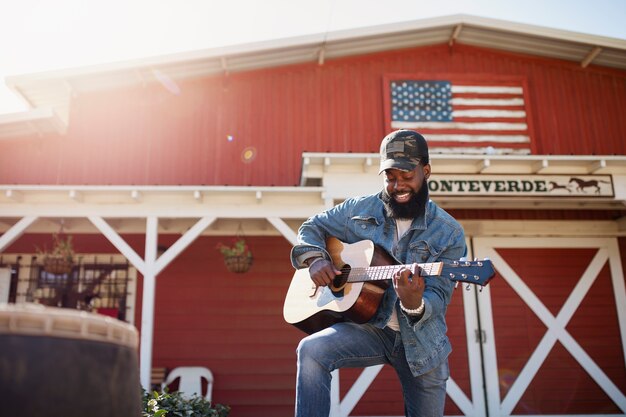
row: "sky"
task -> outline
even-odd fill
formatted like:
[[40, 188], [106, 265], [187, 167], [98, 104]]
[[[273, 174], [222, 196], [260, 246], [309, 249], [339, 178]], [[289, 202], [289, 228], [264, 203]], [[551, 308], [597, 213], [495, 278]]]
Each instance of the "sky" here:
[[5, 77], [60, 69], [75, 68], [254, 42], [424, 19], [457, 14], [466, 14], [626, 40], [626, 0], [220, 0], [5, 0], [0, 12], [0, 114], [18, 112], [28, 108], [21, 98], [5, 86]]

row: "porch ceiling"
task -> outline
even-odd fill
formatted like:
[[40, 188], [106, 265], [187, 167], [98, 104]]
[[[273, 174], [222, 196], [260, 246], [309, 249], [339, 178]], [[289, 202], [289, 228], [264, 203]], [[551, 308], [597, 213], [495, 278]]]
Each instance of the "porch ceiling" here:
[[160, 233], [182, 233], [189, 229], [198, 218], [210, 216], [217, 219], [202, 233], [210, 235], [234, 235], [243, 226], [244, 233], [252, 235], [281, 235], [271, 223], [270, 219], [279, 218], [294, 230], [309, 216], [326, 208], [332, 202], [325, 199], [324, 190], [320, 187], [272, 187], [142, 186], [60, 186], [0, 185], [0, 231], [5, 231], [20, 218], [33, 215], [39, 219], [29, 228], [29, 232], [48, 232], [59, 230], [62, 223], [65, 231], [91, 233], [96, 230], [88, 218], [92, 216], [103, 217], [117, 233], [145, 233], [147, 216], [158, 217]]
[[[145, 233], [146, 217], [158, 217], [159, 233], [182, 233], [190, 228], [198, 218], [209, 216], [217, 219], [202, 233], [206, 235], [234, 235], [241, 226], [248, 235], [281, 235], [272, 224], [271, 218], [279, 218], [294, 232], [304, 219], [349, 197], [375, 192], [381, 188], [382, 180], [378, 173], [378, 154], [303, 153], [302, 159], [301, 187], [153, 186], [100, 186], [0, 185], [0, 232], [6, 231], [22, 217], [31, 216], [39, 218], [28, 231], [47, 233], [58, 230], [62, 223], [65, 230], [75, 233], [94, 233], [95, 227], [87, 218], [91, 216], [103, 217], [117, 233]], [[612, 174], [615, 191], [615, 198], [599, 198], [592, 196], [566, 197], [440, 196], [433, 197], [442, 207], [458, 209], [465, 208], [506, 209], [611, 209], [624, 210], [626, 206], [626, 156], [513, 156], [497, 155], [486, 157], [467, 155], [434, 154], [430, 156], [434, 176], [441, 174], [473, 175], [479, 180], [481, 176], [497, 174], [542, 175], [589, 175]]]

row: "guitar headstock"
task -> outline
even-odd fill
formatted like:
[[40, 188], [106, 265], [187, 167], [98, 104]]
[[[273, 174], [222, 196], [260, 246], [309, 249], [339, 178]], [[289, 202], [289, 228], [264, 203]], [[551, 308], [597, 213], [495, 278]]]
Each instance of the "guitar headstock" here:
[[449, 262], [444, 263], [443, 270], [441, 276], [446, 277], [454, 281], [461, 282], [483, 286], [487, 285], [489, 281], [494, 277], [495, 271], [490, 260], [489, 259], [471, 261], [461, 260], [448, 263]]

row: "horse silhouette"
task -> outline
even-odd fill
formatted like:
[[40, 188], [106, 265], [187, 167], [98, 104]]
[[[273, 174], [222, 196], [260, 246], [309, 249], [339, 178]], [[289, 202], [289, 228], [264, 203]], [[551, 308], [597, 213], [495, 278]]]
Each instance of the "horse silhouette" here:
[[549, 191], [552, 191], [556, 189], [564, 189], [571, 193], [571, 189], [569, 188], [569, 184], [567, 185], [562, 185], [557, 183], [553, 181], [549, 181], [550, 187]]
[[591, 187], [595, 187], [596, 194], [600, 194], [601, 189], [600, 188], [599, 183], [603, 183], [610, 184], [610, 181], [596, 180], [588, 180], [586, 181], [579, 178], [572, 177], [569, 182], [570, 184], [575, 183], [576, 185], [576, 190], [580, 192], [586, 192], [585, 188]]

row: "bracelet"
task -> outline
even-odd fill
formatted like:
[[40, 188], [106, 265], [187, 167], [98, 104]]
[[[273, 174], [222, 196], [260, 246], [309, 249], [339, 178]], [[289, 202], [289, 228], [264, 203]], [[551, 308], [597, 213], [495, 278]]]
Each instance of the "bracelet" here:
[[419, 307], [415, 309], [406, 309], [400, 300], [400, 306], [401, 310], [407, 314], [412, 315], [418, 315], [422, 314], [425, 308], [425, 305], [424, 300], [422, 297], [422, 301]]

